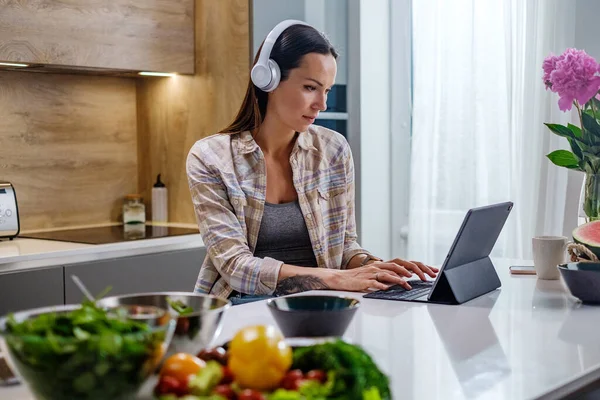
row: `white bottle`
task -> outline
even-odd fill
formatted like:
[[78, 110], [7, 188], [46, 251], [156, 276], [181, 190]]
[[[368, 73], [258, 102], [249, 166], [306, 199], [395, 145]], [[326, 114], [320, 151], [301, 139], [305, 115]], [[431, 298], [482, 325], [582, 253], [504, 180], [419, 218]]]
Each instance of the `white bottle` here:
[[166, 223], [168, 220], [168, 198], [167, 189], [164, 184], [160, 179], [161, 175], [162, 174], [158, 174], [157, 180], [152, 189], [152, 221], [157, 222]]

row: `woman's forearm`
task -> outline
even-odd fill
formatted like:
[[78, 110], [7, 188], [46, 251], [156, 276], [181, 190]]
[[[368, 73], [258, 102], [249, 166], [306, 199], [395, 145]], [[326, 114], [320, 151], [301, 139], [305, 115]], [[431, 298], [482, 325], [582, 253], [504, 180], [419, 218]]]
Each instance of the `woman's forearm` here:
[[276, 288], [274, 294], [278, 296], [312, 290], [318, 290], [335, 289], [336, 285], [336, 271], [322, 268], [301, 267], [287, 264], [283, 264], [280, 269]]

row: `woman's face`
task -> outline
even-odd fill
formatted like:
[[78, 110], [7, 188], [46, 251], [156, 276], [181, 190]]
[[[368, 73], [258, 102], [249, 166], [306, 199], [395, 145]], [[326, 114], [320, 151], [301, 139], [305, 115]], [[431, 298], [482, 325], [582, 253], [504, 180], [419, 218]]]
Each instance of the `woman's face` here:
[[320, 111], [326, 110], [326, 104], [327, 96], [335, 81], [337, 66], [335, 58], [329, 54], [310, 53], [303, 56], [299, 67], [291, 70], [287, 79], [282, 81], [274, 91], [270, 93], [267, 108], [267, 115], [275, 114], [280, 123], [297, 132], [305, 131], [316, 119]]

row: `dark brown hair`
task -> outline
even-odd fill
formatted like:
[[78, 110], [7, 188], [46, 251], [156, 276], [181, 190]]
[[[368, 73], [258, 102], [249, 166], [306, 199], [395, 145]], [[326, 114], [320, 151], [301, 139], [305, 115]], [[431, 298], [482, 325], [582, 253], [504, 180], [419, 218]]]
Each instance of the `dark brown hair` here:
[[[337, 59], [338, 53], [327, 38], [313, 27], [305, 25], [292, 25], [281, 33], [274, 45], [270, 57], [279, 65], [281, 73], [281, 81], [285, 81], [289, 76], [290, 70], [299, 67], [303, 56], [309, 53], [330, 54]], [[268, 99], [268, 93], [261, 90], [249, 79], [246, 93], [242, 104], [232, 123], [220, 132], [225, 133], [237, 133], [245, 131], [253, 131], [259, 128], [266, 114]], [[257, 63], [264, 41], [263, 41], [255, 57], [253, 65]]]

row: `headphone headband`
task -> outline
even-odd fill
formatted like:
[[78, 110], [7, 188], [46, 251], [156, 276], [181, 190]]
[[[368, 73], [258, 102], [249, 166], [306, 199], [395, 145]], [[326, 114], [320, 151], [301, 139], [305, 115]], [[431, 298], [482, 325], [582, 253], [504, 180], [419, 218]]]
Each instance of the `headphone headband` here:
[[270, 31], [265, 40], [259, 57], [258, 62], [263, 65], [267, 65], [273, 47], [276, 41], [281, 34], [289, 27], [293, 25], [308, 25], [306, 22], [298, 20], [293, 20], [285, 20], [279, 23]]

